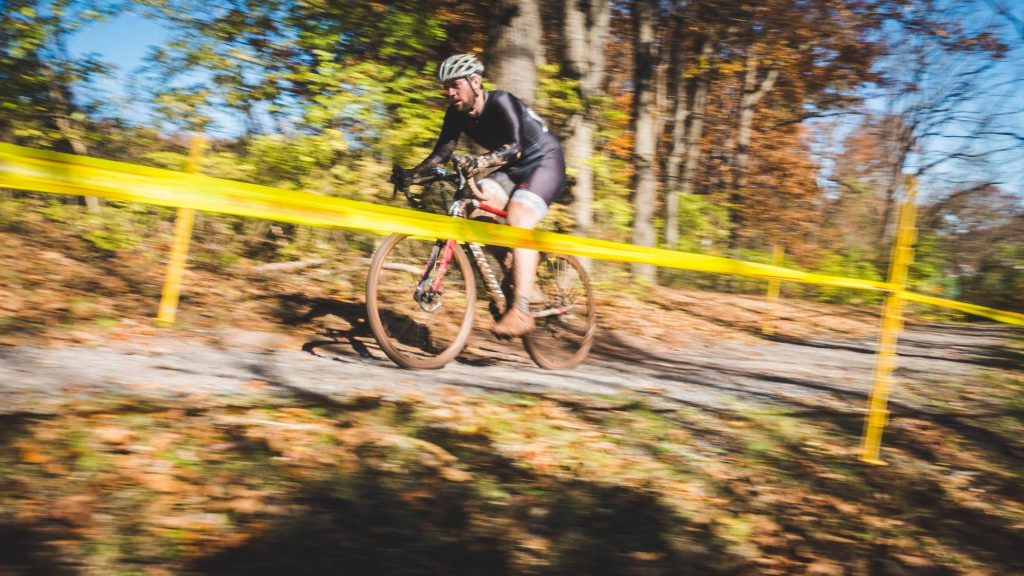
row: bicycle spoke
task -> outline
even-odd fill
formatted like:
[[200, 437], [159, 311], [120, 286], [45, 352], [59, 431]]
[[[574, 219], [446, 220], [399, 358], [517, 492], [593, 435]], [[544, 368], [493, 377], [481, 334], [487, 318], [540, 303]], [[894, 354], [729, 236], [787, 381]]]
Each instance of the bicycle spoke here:
[[468, 261], [457, 245], [446, 263], [443, 257], [436, 258], [424, 276], [424, 267], [429, 261], [436, 242], [398, 235], [390, 237], [379, 249], [372, 262], [367, 284], [367, 300], [368, 318], [374, 335], [386, 355], [399, 365], [408, 368], [439, 368], [456, 356], [465, 344], [472, 326], [475, 284]]
[[537, 324], [534, 331], [524, 337], [524, 343], [530, 355], [538, 365], [550, 369], [571, 368], [583, 360], [591, 347], [596, 326], [596, 315], [590, 283], [586, 272], [575, 258], [561, 255], [545, 255], [538, 267], [536, 283], [546, 300], [541, 310], [533, 310]]

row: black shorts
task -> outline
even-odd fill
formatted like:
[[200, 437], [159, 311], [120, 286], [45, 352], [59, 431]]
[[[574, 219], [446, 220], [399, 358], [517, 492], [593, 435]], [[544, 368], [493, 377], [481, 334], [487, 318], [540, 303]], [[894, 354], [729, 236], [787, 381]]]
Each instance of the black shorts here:
[[536, 161], [530, 162], [524, 165], [511, 167], [508, 172], [517, 189], [524, 189], [540, 197], [549, 206], [559, 197], [564, 190], [566, 182], [566, 169], [562, 150], [558, 149], [549, 152]]

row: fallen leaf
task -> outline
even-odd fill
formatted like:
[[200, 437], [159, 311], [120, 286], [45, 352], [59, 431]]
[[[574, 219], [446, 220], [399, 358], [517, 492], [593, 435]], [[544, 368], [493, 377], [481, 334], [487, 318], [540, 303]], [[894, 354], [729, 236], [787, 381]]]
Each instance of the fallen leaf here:
[[23, 442], [18, 444], [21, 454], [21, 460], [26, 463], [33, 464], [42, 464], [50, 461], [52, 459], [37, 446], [26, 442]]
[[139, 479], [143, 486], [153, 491], [169, 493], [178, 492], [182, 490], [182, 483], [169, 475], [163, 474], [148, 473], [139, 475]]
[[841, 565], [825, 560], [820, 559], [813, 562], [807, 567], [806, 572], [807, 576], [843, 576], [845, 573], [845, 569]]
[[519, 543], [522, 547], [533, 550], [542, 551], [548, 551], [550, 544], [548, 540], [542, 537], [529, 535], [522, 538]]
[[651, 562], [660, 560], [665, 557], [665, 553], [657, 552], [636, 551], [628, 553], [628, 556], [639, 561]]
[[260, 512], [265, 508], [262, 502], [256, 498], [250, 497], [233, 499], [229, 504], [229, 508], [234, 511], [243, 514], [255, 514]]
[[457, 461], [456, 457], [443, 448], [433, 443], [421, 440], [417, 440], [417, 444], [445, 463], [451, 463]]
[[53, 509], [64, 519], [77, 524], [85, 524], [91, 517], [93, 506], [96, 501], [96, 496], [91, 494], [76, 494], [59, 498], [54, 503]]
[[431, 500], [435, 498], [435, 495], [430, 491], [423, 489], [415, 490], [403, 492], [400, 497], [403, 501], [410, 504], [414, 504], [424, 500]]
[[897, 559], [906, 566], [917, 568], [929, 567], [933, 565], [933, 562], [927, 558], [905, 554], [893, 554], [893, 557]]
[[44, 471], [55, 476], [67, 476], [70, 472], [67, 466], [59, 462], [52, 461], [41, 464]]
[[132, 431], [122, 427], [114, 426], [105, 426], [94, 429], [93, 432], [97, 439], [102, 443], [116, 445], [123, 445], [133, 438], [134, 434]]
[[8, 295], [4, 297], [0, 297], [0, 308], [8, 311], [16, 313], [20, 311], [24, 308], [25, 302], [23, 298], [15, 295]]
[[472, 479], [472, 475], [465, 471], [454, 467], [446, 467], [441, 470], [442, 477], [451, 482], [466, 482]]
[[456, 411], [449, 408], [445, 408], [443, 407], [432, 410], [429, 414], [432, 418], [443, 421], [449, 421], [455, 419], [458, 415]]
[[[159, 452], [163, 451], [171, 447], [176, 442], [181, 439], [182, 435], [171, 432], [163, 432], [153, 437], [150, 441], [150, 445], [154, 451]], [[211, 445], [210, 449], [215, 449]]]

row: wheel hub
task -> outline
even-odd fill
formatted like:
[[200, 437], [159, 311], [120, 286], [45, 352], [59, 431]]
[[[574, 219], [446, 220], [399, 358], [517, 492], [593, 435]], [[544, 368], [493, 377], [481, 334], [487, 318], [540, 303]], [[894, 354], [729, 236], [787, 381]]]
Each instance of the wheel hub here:
[[420, 305], [421, 309], [429, 313], [434, 313], [440, 308], [443, 302], [443, 293], [433, 290], [429, 279], [424, 279], [418, 286], [414, 295], [414, 300]]

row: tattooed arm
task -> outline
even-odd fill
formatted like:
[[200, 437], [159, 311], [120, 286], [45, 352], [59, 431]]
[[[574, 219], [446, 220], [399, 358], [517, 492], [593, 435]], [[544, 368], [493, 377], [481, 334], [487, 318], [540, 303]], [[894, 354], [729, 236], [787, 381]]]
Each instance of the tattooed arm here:
[[468, 175], [472, 176], [483, 170], [503, 166], [520, 158], [522, 153], [521, 147], [515, 143], [509, 143], [491, 152], [479, 155], [468, 155], [462, 158], [460, 162], [460, 168]]

